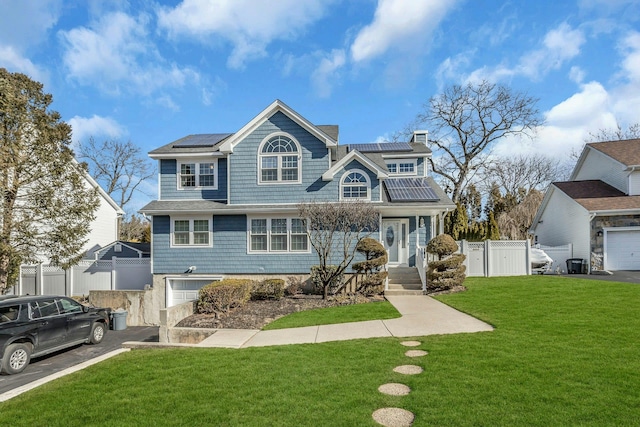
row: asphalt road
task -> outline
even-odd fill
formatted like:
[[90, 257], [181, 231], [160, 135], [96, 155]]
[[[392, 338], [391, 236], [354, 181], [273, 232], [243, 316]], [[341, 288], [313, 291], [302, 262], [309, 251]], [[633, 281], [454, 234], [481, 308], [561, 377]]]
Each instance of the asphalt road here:
[[125, 330], [117, 331], [109, 330], [101, 344], [95, 345], [80, 345], [55, 353], [32, 360], [23, 373], [12, 375], [0, 375], [0, 395], [14, 389], [94, 358], [121, 348], [121, 343], [129, 341], [158, 341], [158, 327], [154, 326], [146, 327], [129, 327]]
[[632, 283], [640, 283], [640, 271], [613, 271], [611, 275], [607, 274], [567, 274], [566, 277], [569, 278], [575, 278], [588, 279], [608, 281], [623, 282]]

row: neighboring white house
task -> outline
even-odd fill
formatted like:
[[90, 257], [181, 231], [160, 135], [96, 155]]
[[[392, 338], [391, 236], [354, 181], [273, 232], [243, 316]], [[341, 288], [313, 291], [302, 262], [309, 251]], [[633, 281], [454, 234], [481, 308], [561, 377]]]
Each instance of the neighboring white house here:
[[98, 208], [95, 213], [96, 217], [91, 224], [91, 230], [88, 236], [88, 240], [83, 249], [90, 255], [96, 250], [110, 244], [118, 239], [118, 219], [125, 213], [117, 204], [88, 173], [85, 174], [87, 186], [93, 188], [97, 188], [100, 198], [100, 203]]
[[534, 236], [534, 243], [548, 246], [573, 245], [573, 257], [588, 260], [590, 270], [640, 270], [640, 139], [586, 144], [569, 181], [551, 183], [529, 230]]

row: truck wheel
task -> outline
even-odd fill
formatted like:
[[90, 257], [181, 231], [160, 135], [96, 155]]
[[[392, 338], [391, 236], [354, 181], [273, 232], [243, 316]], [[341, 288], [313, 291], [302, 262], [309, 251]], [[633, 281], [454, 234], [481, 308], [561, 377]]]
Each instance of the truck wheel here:
[[104, 323], [100, 322], [95, 322], [92, 327], [91, 335], [89, 341], [92, 344], [99, 344], [103, 339], [106, 332], [106, 328]]
[[9, 374], [16, 374], [22, 372], [30, 362], [30, 360], [32, 349], [31, 345], [27, 343], [16, 343], [8, 346], [5, 352], [5, 354], [2, 360], [2, 372]]

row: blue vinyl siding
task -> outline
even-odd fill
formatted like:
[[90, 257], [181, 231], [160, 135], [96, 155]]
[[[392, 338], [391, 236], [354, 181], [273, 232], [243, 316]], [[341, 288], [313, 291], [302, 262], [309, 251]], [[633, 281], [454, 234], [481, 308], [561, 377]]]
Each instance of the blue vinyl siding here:
[[216, 190], [206, 189], [178, 189], [177, 161], [173, 159], [164, 159], [160, 160], [160, 184], [159, 195], [160, 200], [196, 200], [200, 199], [221, 201], [226, 200], [227, 180], [227, 158], [218, 158], [217, 163], [218, 170], [217, 173], [218, 187]]
[[[237, 144], [234, 148], [234, 152], [230, 156], [231, 177], [230, 186], [230, 204], [253, 204], [296, 203], [307, 200], [337, 200], [338, 194], [337, 181], [326, 182], [322, 181], [322, 175], [329, 167], [329, 151], [323, 142], [316, 138], [282, 113], [278, 112], [263, 123], [253, 132]], [[301, 147], [302, 153], [300, 164], [302, 174], [301, 184], [258, 184], [258, 149], [263, 140], [268, 136], [277, 132], [285, 132], [297, 140]]]
[[318, 258], [314, 251], [304, 254], [247, 254], [247, 219], [245, 215], [231, 215], [227, 216], [214, 216], [213, 221], [213, 248], [170, 248], [170, 216], [154, 216], [153, 224], [154, 274], [171, 274], [184, 273], [189, 266], [195, 265], [197, 274], [305, 274], [309, 273], [311, 265], [318, 264]]

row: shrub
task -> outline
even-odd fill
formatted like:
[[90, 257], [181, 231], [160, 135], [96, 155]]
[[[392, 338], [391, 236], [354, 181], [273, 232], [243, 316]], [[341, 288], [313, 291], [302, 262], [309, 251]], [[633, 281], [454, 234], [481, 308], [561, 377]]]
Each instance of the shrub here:
[[363, 280], [359, 282], [356, 291], [366, 296], [372, 296], [377, 294], [381, 294], [384, 290], [384, 282], [387, 277], [387, 271], [380, 271], [387, 262], [388, 258], [387, 253], [383, 245], [378, 241], [372, 238], [363, 238], [358, 242], [356, 250], [365, 256], [365, 260], [360, 262], [354, 263], [352, 267], [358, 274], [364, 274]]
[[439, 259], [443, 259], [445, 257], [454, 253], [458, 250], [458, 246], [454, 239], [450, 235], [444, 234], [440, 234], [429, 241], [425, 250], [429, 253], [438, 255]]
[[[318, 293], [322, 294], [323, 290], [323, 281], [321, 276], [323, 272], [322, 270], [322, 266], [318, 265], [312, 265], [310, 272], [310, 279], [312, 283], [313, 287], [314, 293]], [[344, 282], [344, 274], [339, 274], [332, 280], [328, 287], [328, 293], [334, 293], [341, 288]], [[335, 265], [327, 265], [324, 272], [326, 276], [337, 271], [339, 267]]]
[[302, 292], [304, 287], [303, 284], [304, 283], [299, 277], [295, 276], [289, 276], [287, 279], [287, 286], [285, 290], [285, 295], [291, 296], [296, 295]]
[[197, 302], [197, 312], [202, 314], [225, 313], [236, 307], [243, 305], [250, 299], [252, 286], [252, 281], [247, 279], [223, 279], [225, 280], [213, 282], [201, 288], [199, 292], [199, 298]]
[[285, 285], [285, 281], [281, 279], [266, 279], [261, 281], [257, 281], [253, 283], [253, 288], [251, 292], [251, 300], [280, 300], [284, 295]]
[[447, 258], [430, 262], [427, 269], [427, 289], [431, 292], [449, 290], [457, 286], [461, 286], [466, 277], [465, 272], [467, 267], [462, 264], [467, 256], [460, 254], [453, 254]]

